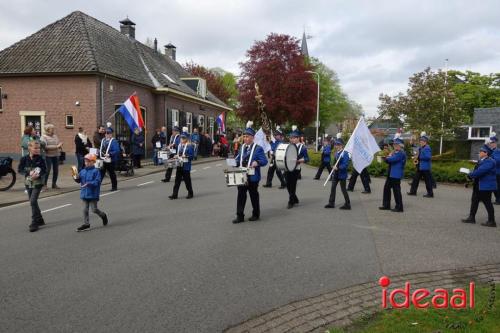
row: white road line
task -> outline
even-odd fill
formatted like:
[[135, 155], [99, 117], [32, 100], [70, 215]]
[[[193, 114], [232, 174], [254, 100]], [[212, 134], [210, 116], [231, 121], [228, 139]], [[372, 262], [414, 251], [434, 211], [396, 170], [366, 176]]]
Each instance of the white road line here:
[[40, 212], [43, 213], [44, 213], [55, 210], [69, 206], [73, 205], [71, 204], [66, 204], [64, 205], [63, 205], [49, 209], [42, 211]]
[[149, 184], [154, 183], [154, 181], [151, 181], [143, 183], [137, 185], [137, 187], [143, 186]]
[[191, 173], [197, 172], [197, 170], [191, 170]]
[[114, 191], [99, 195], [101, 196], [101, 197], [113, 194], [118, 192], [121, 190], [116, 190], [118, 191]]
[[210, 166], [206, 166], [208, 167], [204, 167], [203, 170], [205, 170], [211, 168]]
[[216, 164], [217, 168], [218, 167], [222, 166], [222, 164]]

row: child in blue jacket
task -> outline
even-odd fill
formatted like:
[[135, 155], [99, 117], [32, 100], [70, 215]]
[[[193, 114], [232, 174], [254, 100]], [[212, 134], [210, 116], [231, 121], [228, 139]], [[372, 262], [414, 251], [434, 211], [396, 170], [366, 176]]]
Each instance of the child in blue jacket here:
[[84, 158], [85, 167], [78, 174], [75, 179], [75, 181], [81, 184], [80, 198], [81, 198], [83, 202], [84, 222], [81, 226], [77, 228], [77, 232], [86, 230], [90, 228], [89, 217], [89, 205], [92, 209], [92, 212], [100, 216], [105, 227], [108, 223], [108, 219], [106, 214], [98, 209], [97, 202], [98, 204], [100, 193], [101, 179], [101, 175], [99, 170], [95, 168], [96, 155], [92, 154], [87, 154]]

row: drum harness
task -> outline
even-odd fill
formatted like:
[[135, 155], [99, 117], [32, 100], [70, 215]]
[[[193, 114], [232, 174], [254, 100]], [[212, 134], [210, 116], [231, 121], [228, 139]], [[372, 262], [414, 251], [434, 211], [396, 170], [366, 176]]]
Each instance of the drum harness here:
[[[101, 141], [100, 152], [100, 158], [104, 160], [105, 163], [109, 163], [110, 162], [106, 162], [107, 157], [103, 157], [102, 152], [103, 144], [105, 140], [105, 139]], [[111, 138], [108, 143], [105, 154], [103, 155], [108, 155], [111, 144], [114, 139], [115, 138]]]
[[[248, 161], [247, 166], [247, 168], [251, 167], [249, 165], [251, 162], [255, 148], [256, 148], [256, 144], [254, 143], [252, 143], [251, 148], [252, 146]], [[248, 145], [244, 144], [242, 145], [242, 149], [240, 157], [240, 168], [243, 168], [243, 157], [245, 150], [245, 149], [247, 146]]]

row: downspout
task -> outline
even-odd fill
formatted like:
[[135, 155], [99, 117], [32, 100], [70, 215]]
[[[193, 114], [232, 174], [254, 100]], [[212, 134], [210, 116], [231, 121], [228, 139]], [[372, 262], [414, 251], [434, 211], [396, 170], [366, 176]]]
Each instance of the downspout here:
[[104, 82], [101, 76], [100, 78], [100, 100], [101, 116], [101, 120], [99, 125], [104, 125], [104, 87]]

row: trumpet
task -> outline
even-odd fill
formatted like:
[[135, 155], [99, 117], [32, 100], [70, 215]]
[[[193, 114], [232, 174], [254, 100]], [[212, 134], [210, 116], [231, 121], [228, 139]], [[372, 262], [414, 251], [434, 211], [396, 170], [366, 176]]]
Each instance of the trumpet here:
[[416, 167], [419, 163], [419, 161], [418, 156], [417, 158], [416, 156], [412, 158], [413, 162], [413, 163]]
[[79, 175], [77, 167], [73, 165], [74, 166], [71, 166], [72, 177], [75, 179], [77, 179]]

